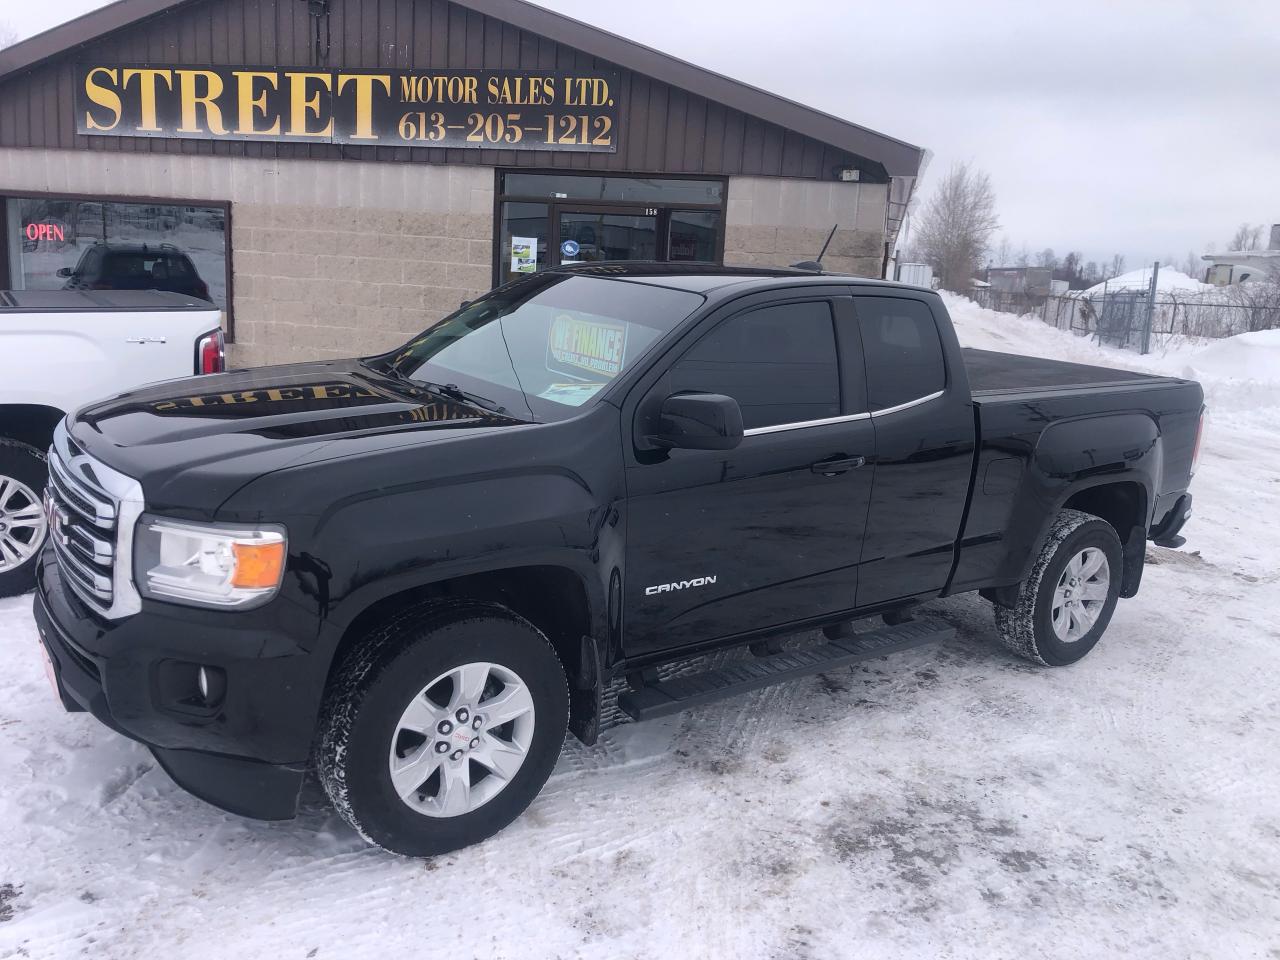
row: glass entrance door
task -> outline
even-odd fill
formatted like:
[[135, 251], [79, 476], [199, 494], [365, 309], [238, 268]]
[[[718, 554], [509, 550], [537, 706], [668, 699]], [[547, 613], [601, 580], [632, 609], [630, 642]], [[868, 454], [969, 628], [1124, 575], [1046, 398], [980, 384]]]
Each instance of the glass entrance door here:
[[558, 213], [557, 263], [564, 263], [659, 259], [658, 245], [659, 241], [657, 213], [611, 211], [603, 209], [573, 209], [559, 208]]

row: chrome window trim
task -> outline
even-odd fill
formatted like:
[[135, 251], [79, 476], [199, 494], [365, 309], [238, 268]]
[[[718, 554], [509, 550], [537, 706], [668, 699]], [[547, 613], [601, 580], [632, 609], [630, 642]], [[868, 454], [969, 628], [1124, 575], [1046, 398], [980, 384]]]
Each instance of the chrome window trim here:
[[744, 436], [754, 436], [808, 428], [817, 426], [853, 422], [880, 417], [897, 413], [923, 404], [942, 397], [946, 390], [940, 390], [933, 393], [884, 409], [815, 420], [794, 422], [753, 428], [744, 430]]
[[869, 419], [872, 413], [864, 412], [863, 413], [806, 421], [795, 422], [752, 428], [744, 430], [744, 436], [753, 436], [795, 430], [825, 425], [852, 422]]
[[944, 395], [945, 390], [940, 390], [935, 392], [895, 406], [871, 412], [873, 418], [892, 414], [915, 407], [939, 398]]

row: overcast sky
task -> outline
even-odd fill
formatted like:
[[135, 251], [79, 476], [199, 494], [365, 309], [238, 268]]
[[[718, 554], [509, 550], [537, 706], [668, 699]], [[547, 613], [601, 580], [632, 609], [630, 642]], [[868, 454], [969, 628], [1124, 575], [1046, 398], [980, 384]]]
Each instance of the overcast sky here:
[[[921, 194], [954, 162], [966, 159], [991, 174], [1004, 231], [1015, 248], [1081, 250], [1087, 259], [1103, 260], [1120, 251], [1130, 266], [1172, 254], [1177, 261], [1213, 242], [1220, 251], [1238, 224], [1280, 222], [1280, 1], [1241, 0], [1219, 3], [1184, 0], [1081, 0], [1053, 5], [1042, 0], [995, 0], [991, 2], [822, 0], [645, 0], [635, 3], [592, 0], [540, 0], [544, 5], [718, 71], [931, 150]], [[25, 37], [103, 4], [97, 0], [4, 1], [0, 18]]]

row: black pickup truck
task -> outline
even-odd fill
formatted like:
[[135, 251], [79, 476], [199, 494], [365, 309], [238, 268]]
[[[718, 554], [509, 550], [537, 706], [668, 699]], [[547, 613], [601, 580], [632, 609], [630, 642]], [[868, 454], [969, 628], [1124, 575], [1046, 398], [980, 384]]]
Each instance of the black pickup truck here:
[[[38, 570], [35, 616], [61, 701], [146, 744], [177, 783], [227, 810], [264, 819], [292, 817], [305, 772], [313, 764], [334, 806], [368, 840], [405, 855], [431, 855], [483, 840], [520, 815], [551, 773], [567, 729], [588, 743], [598, 735], [606, 691], [636, 721], [943, 638], [950, 629], [916, 606], [932, 598], [977, 590], [995, 605], [995, 635], [1015, 652], [1044, 665], [1072, 664], [1098, 643], [1119, 598], [1137, 593], [1147, 540], [1180, 545], [1204, 408], [1198, 383], [960, 348], [942, 300], [933, 291], [836, 275], [635, 263], [562, 268], [527, 276], [469, 304], [386, 356], [258, 369], [153, 386], [79, 410], [55, 434], [46, 507], [52, 533]], [[658, 668], [724, 650], [702, 674]], [[819, 628], [826, 639], [782, 647], [779, 637]]]

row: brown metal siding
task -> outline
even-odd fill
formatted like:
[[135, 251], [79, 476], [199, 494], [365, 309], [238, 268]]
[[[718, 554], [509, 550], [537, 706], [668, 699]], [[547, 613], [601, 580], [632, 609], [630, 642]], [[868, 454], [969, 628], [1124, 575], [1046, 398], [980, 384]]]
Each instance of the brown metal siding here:
[[[611, 154], [230, 142], [82, 136], [74, 133], [73, 64], [85, 60], [126, 63], [308, 66], [313, 63], [313, 22], [304, 3], [293, 0], [193, 0], [0, 83], [0, 147], [49, 147], [113, 151], [293, 158], [365, 159], [659, 173], [747, 174], [829, 179], [834, 168], [854, 161], [850, 154], [630, 70], [620, 70], [621, 95], [618, 152]], [[330, 67], [442, 68], [619, 69], [572, 48], [443, 0], [332, 0]], [[874, 177], [876, 166], [864, 160], [857, 164]]]

